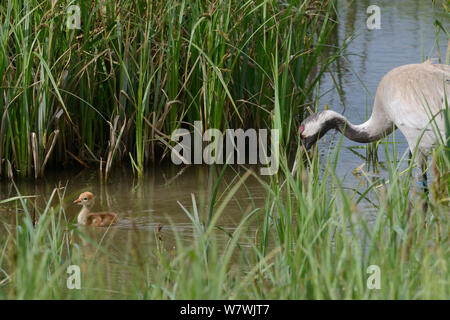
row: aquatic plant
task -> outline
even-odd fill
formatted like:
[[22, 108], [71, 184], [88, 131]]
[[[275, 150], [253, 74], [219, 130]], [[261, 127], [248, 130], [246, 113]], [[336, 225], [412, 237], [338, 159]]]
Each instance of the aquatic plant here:
[[334, 1], [189, 1], [182, 0], [162, 1], [71, 1], [7, 1], [0, 4], [0, 149], [0, 176], [40, 177], [47, 167], [74, 164], [102, 169], [106, 179], [113, 165], [127, 162], [141, 177], [146, 166], [166, 158], [172, 132], [181, 126], [188, 126], [196, 120], [202, 121], [203, 129], [247, 128], [272, 127], [282, 130], [282, 145], [287, 146], [318, 82], [326, 68], [339, 54], [339, 50], [327, 55], [323, 54], [334, 28]]
[[[131, 225], [124, 248], [115, 246], [115, 229], [74, 227], [64, 211], [65, 195], [55, 190], [42, 211], [34, 207], [27, 197], [21, 196], [3, 201], [18, 202], [12, 223], [0, 217], [6, 240], [0, 251], [0, 298], [61, 298], [216, 299], [448, 299], [450, 292], [448, 266], [450, 259], [448, 206], [450, 196], [439, 186], [449, 186], [449, 177], [439, 163], [445, 162], [444, 149], [438, 148], [435, 155], [435, 178], [431, 183], [431, 190], [440, 190], [426, 199], [418, 194], [409, 174], [402, 174], [399, 169], [402, 164], [393, 160], [388, 162], [388, 181], [370, 176], [361, 169], [359, 185], [350, 188], [335, 174], [335, 162], [340, 149], [329, 149], [326, 160], [317, 155], [303, 158], [296, 176], [291, 175], [286, 159], [282, 157], [280, 173], [265, 181], [251, 171], [238, 173], [227, 190], [212, 192], [208, 206], [199, 205], [193, 195], [191, 207], [180, 204], [180, 212], [184, 212], [191, 221], [193, 237], [187, 239], [180, 234], [176, 224], [160, 225], [144, 233]], [[251, 200], [241, 204], [242, 216], [233, 229], [222, 227], [221, 219], [237, 192], [246, 192]], [[245, 183], [251, 175], [260, 181], [267, 193], [265, 205], [257, 208]], [[81, 290], [69, 290], [66, 286], [66, 267], [73, 264], [81, 266], [82, 280]], [[380, 277], [378, 285], [370, 280], [373, 268], [378, 268]], [[222, 175], [219, 170], [216, 185], [226, 183]], [[423, 201], [429, 201], [428, 210], [424, 212]], [[388, 143], [384, 143], [386, 155], [390, 153]]]

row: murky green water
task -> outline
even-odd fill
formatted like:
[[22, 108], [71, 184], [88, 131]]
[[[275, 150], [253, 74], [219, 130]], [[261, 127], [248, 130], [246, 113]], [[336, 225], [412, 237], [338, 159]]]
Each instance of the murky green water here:
[[[190, 166], [184, 170], [180, 167], [173, 166], [157, 167], [147, 172], [141, 184], [133, 178], [132, 171], [119, 169], [114, 171], [108, 184], [101, 184], [98, 170], [85, 170], [70, 169], [66, 171], [48, 171], [46, 178], [38, 181], [18, 181], [17, 185], [22, 195], [37, 195], [36, 201], [37, 205], [45, 203], [54, 188], [60, 185], [66, 187], [66, 210], [68, 220], [75, 221], [79, 208], [71, 202], [83, 191], [91, 191], [96, 195], [97, 201], [93, 211], [113, 211], [119, 215], [120, 223], [111, 229], [107, 240], [119, 262], [125, 251], [138, 242], [144, 248], [155, 245], [155, 232], [158, 225], [162, 227], [161, 234], [169, 247], [174, 244], [171, 228], [175, 228], [182, 239], [188, 242], [193, 236], [192, 224], [180, 205], [191, 211], [193, 206], [193, 194], [202, 219], [206, 220], [213, 193], [221, 168], [212, 166]], [[439, 18], [439, 12], [434, 12], [430, 2], [421, 0], [376, 1], [381, 10], [381, 29], [370, 31], [366, 28], [367, 8], [372, 1], [341, 1], [339, 5], [339, 24], [334, 41], [338, 46], [349, 36], [356, 33], [356, 39], [351, 42], [342, 59], [332, 67], [333, 74], [342, 91], [341, 95], [335, 90], [331, 75], [326, 76], [321, 86], [321, 108], [327, 103], [331, 109], [344, 113], [352, 123], [360, 123], [366, 120], [370, 114], [377, 85], [384, 74], [396, 66], [420, 62], [430, 57], [438, 57], [438, 49], [444, 58], [448, 40], [442, 34], [436, 39], [434, 20]], [[231, 230], [253, 209], [263, 207], [266, 199], [265, 190], [255, 178], [249, 178], [227, 207], [219, 223], [225, 230]], [[345, 181], [345, 185], [350, 188], [359, 183], [359, 178], [350, 173], [359, 166], [366, 160], [352, 152], [351, 147], [362, 146], [344, 138], [337, 171]], [[236, 172], [236, 168], [228, 168], [224, 177], [218, 195], [218, 203], [245, 171]], [[320, 149], [323, 154], [339, 141], [340, 136], [330, 132], [320, 143]], [[14, 187], [3, 180], [0, 184], [0, 200], [17, 194]], [[405, 153], [407, 146], [399, 132], [394, 137], [400, 143], [396, 146], [399, 157]], [[102, 239], [105, 229], [85, 228], [93, 238]], [[13, 211], [0, 208], [0, 221], [8, 223]], [[90, 256], [95, 249], [84, 243], [85, 254]], [[381, 164], [385, 160], [384, 151], [380, 149], [378, 153]], [[358, 153], [365, 155], [365, 149], [354, 149]], [[382, 166], [377, 174], [385, 175]], [[223, 241], [227, 240], [227, 234], [223, 232]], [[443, 23], [450, 29], [449, 20]], [[256, 230], [257, 218], [253, 222]]]

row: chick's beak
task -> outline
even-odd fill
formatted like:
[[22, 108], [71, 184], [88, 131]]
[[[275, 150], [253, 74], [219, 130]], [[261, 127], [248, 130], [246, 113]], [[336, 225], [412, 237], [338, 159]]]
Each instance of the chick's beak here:
[[73, 201], [75, 202], [72, 203], [77, 203], [77, 204], [81, 202], [80, 198], [79, 198]]

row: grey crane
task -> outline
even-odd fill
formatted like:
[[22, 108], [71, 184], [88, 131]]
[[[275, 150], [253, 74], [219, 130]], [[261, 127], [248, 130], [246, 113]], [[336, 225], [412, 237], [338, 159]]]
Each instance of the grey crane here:
[[[429, 61], [419, 64], [410, 64], [394, 68], [385, 75], [380, 82], [377, 89], [372, 114], [367, 121], [359, 125], [351, 124], [342, 114], [329, 110], [318, 112], [307, 117], [300, 125], [299, 132], [303, 148], [308, 149], [331, 129], [339, 130], [347, 138], [360, 143], [367, 143], [379, 140], [398, 128], [406, 138], [412, 154], [416, 155], [414, 160], [419, 168], [419, 176], [417, 177], [424, 187], [426, 186], [426, 152], [440, 141], [450, 138], [445, 136], [444, 123], [444, 110], [450, 103], [450, 66], [441, 64], [434, 64]], [[297, 170], [297, 159], [294, 164], [293, 173]]]

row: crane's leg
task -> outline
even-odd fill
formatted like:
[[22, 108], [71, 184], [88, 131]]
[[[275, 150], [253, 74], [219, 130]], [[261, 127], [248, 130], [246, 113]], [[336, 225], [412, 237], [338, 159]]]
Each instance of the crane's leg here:
[[426, 151], [422, 145], [420, 144], [421, 140], [417, 138], [417, 130], [404, 126], [398, 126], [398, 127], [408, 142], [409, 147], [410, 151], [409, 155], [410, 155], [409, 159], [410, 163], [413, 162], [417, 165], [417, 169], [413, 170], [415, 183], [419, 185], [420, 190], [426, 194], [428, 193], [427, 181], [426, 168]]
[[427, 150], [426, 144], [421, 146], [421, 140], [423, 137], [417, 138], [417, 130], [413, 129], [403, 126], [399, 126], [400, 131], [401, 131], [407, 140], [410, 148], [410, 161], [412, 161], [416, 164], [417, 168], [413, 169], [414, 182], [418, 185], [419, 189], [419, 194], [421, 194], [423, 198], [423, 211], [426, 212], [428, 208], [428, 189], [426, 168], [427, 164]]
[[417, 163], [418, 169], [417, 167], [418, 172], [417, 181], [424, 196], [422, 208], [423, 212], [427, 213], [428, 209], [428, 197], [429, 191], [427, 181], [427, 171], [426, 173], [427, 158], [425, 153], [423, 150], [419, 150], [419, 154], [417, 156]]
[[427, 175], [426, 171], [427, 159], [426, 155], [423, 151], [419, 151], [419, 153], [417, 156], [417, 161], [418, 169], [419, 173], [417, 177], [417, 180], [423, 192], [424, 192], [427, 196], [429, 191], [427, 181]]

